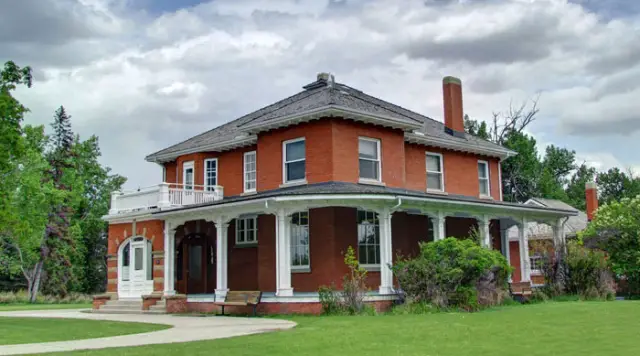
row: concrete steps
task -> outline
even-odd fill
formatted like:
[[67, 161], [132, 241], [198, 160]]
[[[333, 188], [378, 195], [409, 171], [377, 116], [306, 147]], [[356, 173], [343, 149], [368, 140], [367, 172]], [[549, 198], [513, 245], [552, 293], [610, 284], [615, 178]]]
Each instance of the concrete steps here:
[[156, 305], [151, 306], [148, 311], [142, 311], [142, 301], [134, 300], [109, 300], [97, 310], [93, 310], [94, 313], [113, 314], [166, 314], [166, 304], [164, 300], [159, 301]]

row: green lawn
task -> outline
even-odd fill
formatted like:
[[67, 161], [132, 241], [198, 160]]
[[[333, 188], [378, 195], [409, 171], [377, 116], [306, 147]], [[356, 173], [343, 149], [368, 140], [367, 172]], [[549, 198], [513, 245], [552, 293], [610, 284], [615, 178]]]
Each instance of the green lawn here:
[[0, 345], [17, 344], [56, 341], [85, 339], [129, 334], [147, 332], [165, 329], [169, 326], [155, 324], [133, 323], [76, 319], [36, 318], [0, 317]]
[[300, 325], [292, 330], [274, 333], [200, 342], [81, 352], [74, 355], [168, 355], [177, 354], [200, 355], [296, 355], [438, 355], [442, 356], [487, 355], [640, 355], [640, 302], [559, 302], [535, 305], [506, 307], [472, 314], [460, 313], [421, 315], [354, 317], [292, 317]]
[[90, 303], [82, 304], [24, 304], [16, 303], [14, 304], [0, 304], [0, 312], [7, 311], [33, 310], [39, 310], [62, 309], [85, 309], [93, 307]]

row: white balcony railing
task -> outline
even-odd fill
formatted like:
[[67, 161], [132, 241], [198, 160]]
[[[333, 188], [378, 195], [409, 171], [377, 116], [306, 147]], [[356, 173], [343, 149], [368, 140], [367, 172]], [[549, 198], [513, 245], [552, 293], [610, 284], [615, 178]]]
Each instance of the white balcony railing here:
[[113, 192], [111, 196], [111, 208], [109, 212], [110, 215], [128, 212], [186, 206], [194, 204], [199, 204], [222, 200], [224, 196], [222, 186], [211, 186], [193, 185], [185, 186], [184, 184], [162, 183], [158, 185], [127, 192]]

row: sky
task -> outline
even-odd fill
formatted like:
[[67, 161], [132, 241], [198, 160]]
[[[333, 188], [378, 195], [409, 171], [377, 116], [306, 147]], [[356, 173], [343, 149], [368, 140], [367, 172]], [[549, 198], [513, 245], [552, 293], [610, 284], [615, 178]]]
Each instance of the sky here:
[[443, 118], [441, 77], [452, 75], [462, 79], [465, 113], [477, 120], [491, 120], [493, 112], [502, 112], [538, 96], [539, 117], [527, 130], [537, 139], [540, 150], [550, 144], [575, 150], [579, 160], [603, 171], [614, 166], [640, 171], [640, 1], [626, 0], [220, 0], [3, 0], [0, 15], [0, 63], [11, 59], [19, 65], [33, 67], [35, 80], [32, 89], [21, 88], [15, 95], [31, 110], [24, 121], [28, 124], [50, 124], [54, 110], [62, 104], [72, 116], [73, 130], [84, 138], [98, 134], [104, 163], [129, 180], [125, 187], [131, 189], [158, 184], [162, 179], [160, 166], [144, 161], [145, 156], [295, 93], [314, 80], [318, 72], [333, 72], [337, 81], [441, 121]]

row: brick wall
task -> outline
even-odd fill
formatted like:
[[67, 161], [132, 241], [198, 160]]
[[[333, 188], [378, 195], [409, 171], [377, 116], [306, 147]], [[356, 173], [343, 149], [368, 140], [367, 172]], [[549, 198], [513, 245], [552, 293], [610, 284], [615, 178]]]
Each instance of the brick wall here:
[[[117, 292], [117, 285], [118, 249], [121, 244], [129, 238], [133, 236], [143, 236], [147, 239], [152, 241], [153, 270], [152, 274], [154, 279], [154, 290], [159, 291], [163, 290], [164, 267], [164, 257], [154, 256], [154, 252], [164, 251], [164, 220], [149, 220], [147, 221], [141, 221], [136, 223], [136, 231], [134, 232], [132, 223], [110, 224], [108, 231], [108, 245], [107, 254], [114, 257], [107, 262], [108, 269], [107, 276], [108, 274], [107, 292]], [[159, 281], [156, 284], [155, 280]]]

